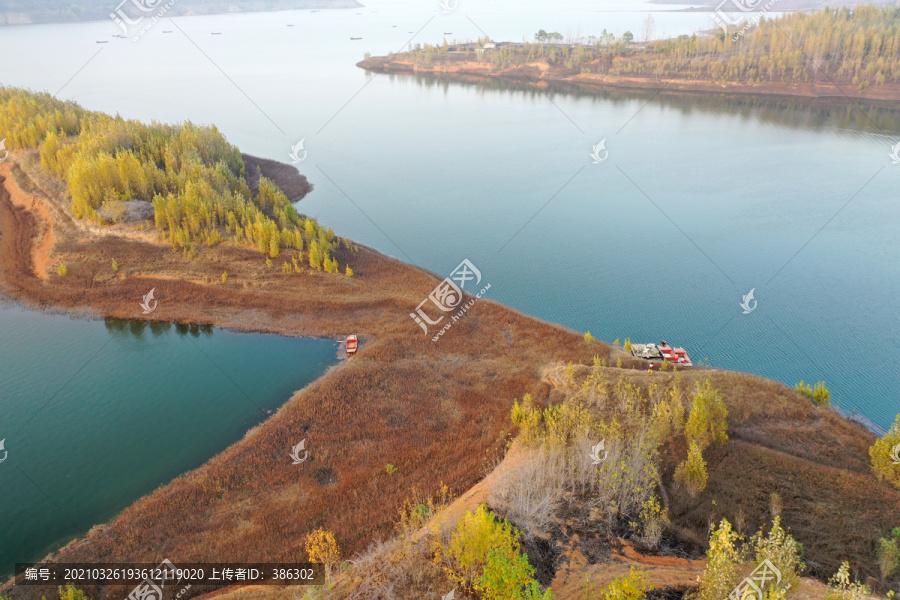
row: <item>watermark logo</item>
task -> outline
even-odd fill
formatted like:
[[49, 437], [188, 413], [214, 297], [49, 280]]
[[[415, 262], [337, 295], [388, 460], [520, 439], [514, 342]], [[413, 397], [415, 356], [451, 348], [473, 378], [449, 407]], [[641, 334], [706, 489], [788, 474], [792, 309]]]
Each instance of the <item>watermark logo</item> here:
[[[306, 450], [306, 446], [307, 438], [303, 438], [296, 446], [292, 447], [291, 452], [289, 455], [292, 459], [294, 465], [300, 464], [305, 461], [308, 457], [309, 452]], [[303, 452], [302, 459], [300, 453]]]
[[742, 302], [740, 305], [743, 309], [743, 314], [748, 314], [754, 310], [757, 306], [758, 302], [754, 298], [755, 288], [752, 288], [746, 295], [742, 296]]
[[593, 160], [593, 164], [599, 164], [605, 161], [608, 157], [608, 150], [605, 149], [606, 137], [597, 144], [592, 147], [592, 151], [590, 155]]
[[[590, 455], [589, 455], [592, 460], [592, 464], [597, 465], [605, 461], [608, 457], [608, 451], [605, 450], [605, 438], [592, 447]], [[603, 458], [600, 458], [600, 452], [604, 452]]]
[[[892, 164], [900, 164], [900, 142], [892, 147], [892, 151], [889, 155], [892, 160]], [[4, 148], [1, 141], [0, 143], [0, 149]]]
[[[0, 157], [0, 162], [4, 162], [8, 157], [8, 151], [7, 151], [5, 146], [6, 138], [5, 138], [1, 140], [0, 141], [0, 149], [3, 153], [2, 157]], [[900, 144], [897, 145], [900, 146]]]
[[8, 455], [8, 451], [5, 450], [5, 438], [1, 440], [0, 441], [0, 451], [2, 451], [2, 457], [0, 457], [0, 463], [2, 463], [6, 460]]
[[[141, 583], [136, 586], [127, 597], [127, 600], [163, 600], [163, 589], [168, 581], [174, 581], [176, 577], [177, 573], [175, 565], [166, 558], [152, 572], [153, 577], [147, 578]], [[176, 599], [181, 598], [190, 588], [192, 584], [187, 584], [175, 597]], [[177, 583], [182, 579], [179, 577]]]
[[155, 288], [152, 288], [147, 294], [143, 296], [143, 300], [140, 306], [143, 310], [143, 314], [149, 314], [154, 311], [157, 307], [158, 303], [154, 298]]
[[745, 33], [752, 25], [757, 23], [778, 0], [768, 0], [765, 5], [761, 6], [763, 0], [722, 0], [710, 16], [726, 34], [729, 28], [741, 25], [741, 29], [731, 38], [735, 41]]
[[[292, 146], [289, 156], [292, 160], [292, 164], [298, 164], [304, 161], [307, 156], [307, 152], [304, 148], [305, 137], [299, 141], [296, 145]], [[302, 151], [302, 155], [300, 154]]]
[[[895, 465], [900, 465], [900, 443], [896, 444], [889, 455]], [[0, 449], [2, 449], [2, 441], [0, 441]]]
[[[775, 588], [781, 582], [782, 574], [769, 559], [764, 559], [748, 577], [741, 581], [738, 585], [728, 596], [728, 600], [762, 600], [765, 596], [765, 592], [766, 588]], [[790, 584], [786, 589], [790, 589]]]
[[440, 5], [441, 12], [445, 14], [449, 13], [453, 11], [457, 8], [459, 4], [459, 0], [441, 0]]
[[109, 16], [123, 31], [124, 36], [131, 36], [131, 41], [136, 41], [143, 35], [174, 6], [176, 0], [170, 0], [162, 5], [163, 0], [123, 0]]
[[491, 287], [489, 283], [477, 293], [474, 298], [460, 308], [464, 296], [463, 291], [467, 283], [474, 282], [475, 286], [479, 285], [482, 279], [482, 275], [479, 269], [468, 259], [464, 259], [447, 278], [443, 279], [433, 291], [416, 308], [416, 312], [410, 313], [410, 317], [428, 334], [428, 325], [438, 325], [446, 316], [441, 315], [435, 319], [430, 318], [422, 307], [429, 301], [441, 311], [447, 313], [459, 309], [431, 340], [436, 341], [460, 319], [475, 302], [479, 298]]

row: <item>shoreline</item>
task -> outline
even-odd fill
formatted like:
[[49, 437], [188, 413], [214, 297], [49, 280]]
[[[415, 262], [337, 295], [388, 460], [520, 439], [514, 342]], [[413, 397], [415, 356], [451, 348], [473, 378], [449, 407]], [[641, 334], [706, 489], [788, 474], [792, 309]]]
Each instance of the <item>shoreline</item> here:
[[[51, 178], [43, 176], [32, 152], [11, 155], [0, 190], [0, 288], [13, 302], [77, 316], [137, 318], [140, 295], [155, 285], [160, 303], [153, 320], [201, 322], [242, 331], [326, 337], [356, 333], [363, 340], [359, 352], [291, 396], [273, 414], [225, 450], [141, 498], [107, 522], [94, 527], [51, 555], [60, 562], [151, 562], [154, 555], [251, 558], [278, 562], [296, 554], [305, 533], [319, 525], [335, 532], [349, 556], [391, 532], [393, 518], [413, 487], [428, 494], [443, 481], [460, 494], [482, 480], [483, 461], [503, 453], [513, 430], [508, 414], [513, 401], [529, 392], [541, 406], [554, 399], [545, 377], [548, 364], [592, 364], [594, 355], [610, 364], [621, 358], [622, 368], [607, 367], [614, 376], [674, 377], [673, 373], [646, 375], [646, 364], [601, 341], [588, 342], [578, 333], [483, 298], [435, 345], [407, 316], [441, 277], [363, 246], [349, 257], [357, 274], [351, 278], [312, 272], [284, 274], [265, 266], [263, 254], [228, 244], [202, 249], [192, 261], [144, 233], [130, 237], [114, 227], [99, 228], [66, 219], [67, 202]], [[865, 513], [871, 533], [883, 530], [882, 521], [900, 520], [900, 496], [873, 482], [866, 451], [875, 436], [835, 412], [813, 406], [780, 383], [747, 374], [696, 368], [678, 372], [686, 382], [708, 378], [744, 403], [732, 407], [735, 444], [723, 454], [716, 484], [738, 486], [750, 474], [765, 482], [769, 463], [778, 465], [817, 495], [801, 503], [792, 524], [808, 540], [823, 526], [840, 531], [852, 508], [873, 501], [892, 508]], [[47, 253], [48, 266], [66, 260], [71, 271], [63, 278], [50, 269], [46, 281], [34, 276], [32, 252], [41, 226], [51, 228], [56, 243]], [[300, 430], [311, 439], [312, 457], [304, 471], [293, 468], [282, 457]], [[802, 519], [808, 501], [833, 502], [836, 514], [809, 524]], [[12, 599], [35, 598], [54, 592], [44, 588], [9, 588]], [[226, 283], [197, 283], [225, 265], [232, 278]], [[728, 464], [745, 459], [748, 451], [764, 461], [748, 463], [743, 473], [733, 475]], [[810, 552], [830, 568], [830, 549], [811, 544]], [[10, 189], [31, 197], [31, 205], [13, 206]], [[108, 273], [109, 255], [120, 259], [121, 273]], [[819, 481], [839, 476], [844, 483], [830, 488]], [[384, 474], [385, 463], [398, 467], [396, 475]], [[746, 509], [749, 516], [769, 510], [764, 506]], [[865, 483], [866, 493], [853, 493]]]
[[900, 84], [878, 88], [869, 87], [861, 91], [855, 87], [849, 88], [828, 83], [804, 84], [787, 84], [775, 83], [756, 85], [717, 82], [702, 80], [630, 77], [593, 74], [565, 74], [555, 73], [552, 67], [542, 68], [538, 77], [532, 77], [519, 70], [512, 68], [495, 71], [487, 64], [475, 62], [461, 62], [452, 66], [425, 68], [408, 61], [390, 60], [386, 57], [373, 57], [357, 62], [356, 66], [368, 72], [410, 75], [429, 75], [452, 81], [486, 82], [492, 80], [529, 85], [539, 87], [556, 84], [570, 85], [591, 93], [610, 89], [631, 91], [644, 94], [688, 95], [773, 98], [796, 98], [827, 103], [842, 103], [860, 101], [895, 109], [900, 98]]

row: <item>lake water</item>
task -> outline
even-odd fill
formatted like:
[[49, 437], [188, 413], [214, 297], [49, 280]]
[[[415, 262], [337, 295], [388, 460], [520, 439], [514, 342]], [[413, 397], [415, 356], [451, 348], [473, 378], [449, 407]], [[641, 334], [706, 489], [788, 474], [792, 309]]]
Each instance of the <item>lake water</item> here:
[[[540, 93], [521, 85], [448, 83], [434, 78], [367, 74], [353, 65], [367, 52], [378, 55], [415, 43], [480, 37], [521, 40], [541, 28], [574, 36], [641, 30], [651, 6], [611, 4], [589, 13], [567, 3], [551, 11], [498, 2], [467, 5], [464, 0], [449, 14], [413, 3], [380, 4], [349, 11], [294, 12], [163, 19], [136, 43], [109, 37], [117, 31], [112, 22], [0, 28], [6, 59], [0, 67], [0, 83], [59, 93], [90, 108], [138, 119], [213, 123], [245, 152], [283, 161], [301, 138], [308, 155], [298, 167], [316, 187], [298, 207], [343, 235], [443, 275], [468, 257], [492, 285], [487, 297], [606, 340], [671, 341], [713, 366], [756, 373], [788, 383], [825, 379], [836, 405], [886, 428], [900, 410], [898, 293], [900, 165], [891, 164], [888, 151], [900, 138], [900, 116], [895, 110], [816, 105], [806, 101], [636, 95], [620, 92], [593, 96], [557, 86]], [[652, 13], [657, 34], [677, 35], [711, 27], [707, 13]], [[20, 362], [12, 374], [32, 386], [70, 373], [78, 362]], [[28, 313], [33, 323], [15, 341], [16, 354], [44, 355], [51, 347], [36, 332], [55, 329], [53, 317]], [[153, 475], [135, 474], [117, 509], [185, 468], [160, 459]], [[108, 334], [101, 325], [66, 322], [79, 349], [101, 342]], [[188, 338], [116, 338], [116, 344], [167, 344], [189, 352]], [[235, 338], [261, 344], [304, 344], [298, 340], [258, 342], [225, 331], [208, 338], [189, 338], [200, 344]], [[116, 369], [93, 374], [110, 391], [129, 384]], [[58, 453], [36, 445], [32, 459], [55, 469]], [[192, 466], [228, 442], [225, 435], [204, 452], [191, 448]], [[604, 139], [607, 160], [594, 165], [589, 152]], [[739, 303], [752, 288], [757, 305], [746, 315]], [[120, 482], [88, 492], [106, 495], [127, 486]], [[396, 315], [417, 336], [418, 327], [405, 313]]]
[[5, 453], [0, 452], [0, 510], [0, 577], [11, 574], [15, 562], [36, 560], [96, 524], [107, 521], [133, 501], [184, 472], [198, 466], [234, 442], [280, 406], [294, 392], [320, 376], [336, 359], [337, 343], [327, 340], [241, 333], [191, 325], [134, 321], [86, 321], [3, 305], [0, 309], [0, 438], [6, 439]]

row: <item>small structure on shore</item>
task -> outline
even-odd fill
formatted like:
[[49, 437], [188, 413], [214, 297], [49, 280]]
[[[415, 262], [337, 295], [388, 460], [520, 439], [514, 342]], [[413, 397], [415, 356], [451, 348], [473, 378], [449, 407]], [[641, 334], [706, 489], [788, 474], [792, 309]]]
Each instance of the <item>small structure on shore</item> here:
[[673, 348], [663, 339], [660, 346], [652, 343], [631, 345], [631, 352], [633, 356], [650, 360], [664, 360], [670, 363], [690, 367], [692, 363], [684, 349], [679, 347]]
[[348, 357], [356, 353], [358, 348], [358, 339], [356, 335], [349, 335], [346, 340], [346, 352]]

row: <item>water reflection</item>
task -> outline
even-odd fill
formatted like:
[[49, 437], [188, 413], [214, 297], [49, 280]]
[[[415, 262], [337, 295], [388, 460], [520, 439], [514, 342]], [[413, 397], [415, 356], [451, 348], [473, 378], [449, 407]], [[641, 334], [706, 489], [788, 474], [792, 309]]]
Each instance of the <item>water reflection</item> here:
[[107, 330], [114, 335], [135, 337], [141, 340], [148, 328], [153, 337], [159, 337], [169, 332], [174, 325], [175, 332], [181, 336], [190, 335], [194, 337], [211, 337], [214, 330], [213, 325], [209, 324], [187, 323], [164, 321], [149, 321], [137, 319], [122, 319], [111, 317], [105, 317], [104, 323]]
[[459, 75], [449, 76], [431, 73], [389, 73], [390, 80], [413, 77], [420, 88], [441, 89], [446, 94], [450, 85], [461, 85], [478, 88], [482, 93], [521, 94], [533, 100], [546, 95], [560, 95], [618, 104], [641, 100], [676, 110], [687, 116], [695, 111], [738, 116], [784, 127], [808, 130], [851, 130], [863, 132], [889, 134], [900, 132], [900, 109], [895, 104], [881, 101], [841, 98], [814, 98], [787, 96], [736, 94], [709, 92], [670, 92], [659, 93], [658, 89], [632, 90], [617, 88], [602, 88], [566, 82], [540, 82], [540, 89], [528, 81], [503, 80], [474, 75]]

